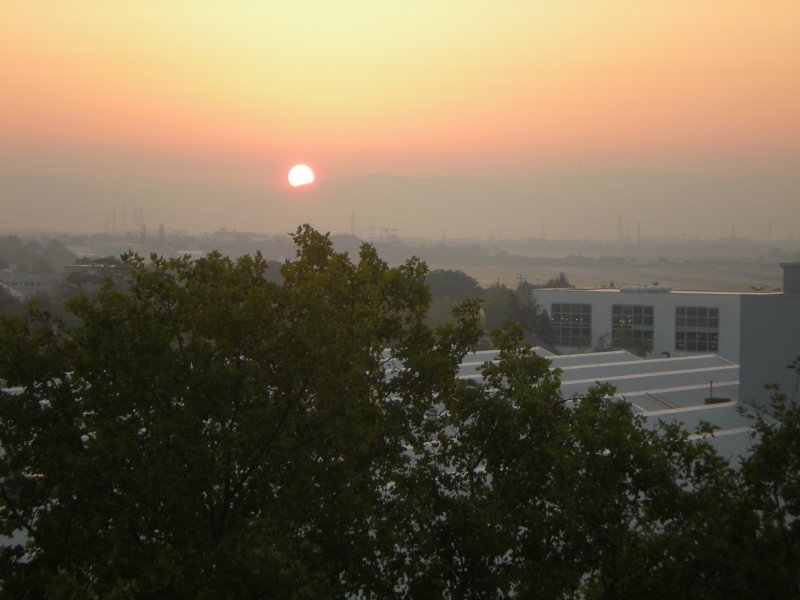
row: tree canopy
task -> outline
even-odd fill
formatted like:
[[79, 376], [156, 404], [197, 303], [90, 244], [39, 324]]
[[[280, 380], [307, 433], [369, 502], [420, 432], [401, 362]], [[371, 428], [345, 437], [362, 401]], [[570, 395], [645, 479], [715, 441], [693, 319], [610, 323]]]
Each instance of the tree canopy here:
[[[548, 315], [535, 302], [532, 292], [536, 287], [521, 279], [516, 289], [511, 289], [499, 282], [483, 289], [476, 280], [460, 270], [436, 269], [428, 273], [426, 279], [431, 292], [431, 303], [427, 310], [426, 323], [431, 326], [437, 326], [453, 322], [453, 308], [461, 302], [474, 299], [480, 300], [483, 325], [486, 332], [501, 328], [508, 323], [513, 323], [522, 327], [525, 333], [525, 341], [533, 344], [553, 346], [552, 331]], [[482, 342], [490, 341], [487, 334]]]
[[799, 591], [797, 406], [778, 392], [776, 418], [756, 422], [759, 442], [738, 470], [674, 424], [647, 429], [602, 385], [578, 401], [561, 395], [558, 373], [522, 343], [522, 327], [511, 325], [494, 333], [500, 360], [484, 365], [482, 381], [456, 378], [458, 363], [482, 334], [478, 301], [456, 305], [453, 322], [432, 330], [424, 321], [430, 300], [425, 264], [413, 259], [392, 269], [366, 244], [355, 259], [334, 251], [328, 237], [304, 225], [293, 236], [298, 256], [281, 267], [281, 283], [267, 276], [267, 264], [259, 255], [232, 260], [216, 253], [200, 260], [127, 257], [129, 286], [106, 285], [94, 296], [73, 299], [74, 325], [34, 308], [29, 317], [0, 320], [0, 376], [8, 387], [0, 398], [0, 535], [24, 535], [25, 545], [7, 543], [0, 552], [0, 588], [6, 597], [279, 598], [481, 598], [486, 597], [691, 598], [796, 596]]

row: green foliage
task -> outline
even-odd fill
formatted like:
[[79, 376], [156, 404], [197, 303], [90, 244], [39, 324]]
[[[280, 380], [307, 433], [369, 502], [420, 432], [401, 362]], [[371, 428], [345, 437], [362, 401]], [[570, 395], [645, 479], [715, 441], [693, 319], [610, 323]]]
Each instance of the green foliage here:
[[[532, 284], [526, 281], [521, 281], [519, 286], [525, 287], [527, 292], [534, 289], [571, 288], [576, 287], [568, 279], [564, 272], [559, 272], [558, 277], [552, 277], [542, 284]], [[613, 287], [613, 281], [611, 286], [609, 287]]]
[[1, 236], [0, 241], [0, 269], [6, 268], [11, 265], [16, 265], [17, 271], [44, 274], [48, 274], [58, 271], [64, 266], [74, 262], [75, 256], [58, 240], [50, 240], [43, 244], [35, 240], [24, 242], [16, 236]]
[[[743, 464], [742, 473], [748, 499], [752, 502], [750, 509], [759, 516], [751, 543], [751, 550], [763, 557], [763, 563], [753, 575], [760, 589], [771, 590], [787, 597], [797, 594], [800, 589], [800, 405], [797, 398], [773, 386], [774, 392], [770, 414], [759, 414], [753, 423], [758, 441], [752, 453]], [[800, 355], [788, 367], [800, 376]]]
[[433, 327], [452, 322], [454, 308], [462, 302], [483, 297], [483, 290], [475, 279], [467, 275], [463, 271], [455, 270], [436, 269], [429, 272], [426, 277], [426, 281], [429, 286], [431, 295], [431, 303], [427, 315], [427, 323]]
[[558, 276], [554, 278], [549, 279], [544, 285], [544, 287], [549, 288], [574, 288], [575, 286], [569, 282], [564, 272], [560, 272]]
[[485, 289], [480, 287], [477, 281], [461, 271], [439, 269], [430, 272], [426, 279], [430, 287], [432, 300], [427, 314], [426, 323], [433, 327], [453, 322], [453, 312], [459, 303], [469, 300], [481, 299], [486, 335], [484, 339], [487, 343], [491, 332], [503, 327], [508, 323], [516, 323], [524, 328], [526, 341], [533, 344], [552, 345], [553, 341], [549, 318], [538, 306], [533, 299], [532, 291], [536, 287], [521, 279], [515, 291], [498, 282]]
[[24, 313], [24, 304], [12, 296], [10, 292], [0, 287], [0, 315], [11, 316], [13, 315], [20, 316]]
[[432, 331], [424, 322], [430, 298], [425, 265], [415, 259], [391, 269], [365, 244], [356, 260], [333, 251], [329, 237], [304, 225], [293, 235], [298, 257], [282, 265], [279, 285], [260, 255], [232, 260], [215, 253], [201, 260], [126, 257], [128, 286], [106, 282], [95, 295], [70, 301], [76, 325], [33, 307], [30, 317], [0, 320], [0, 377], [17, 389], [0, 395], [0, 534], [25, 533], [26, 546], [8, 545], [0, 550], [0, 586], [6, 597], [268, 598], [416, 598], [541, 597], [552, 598], [797, 597], [798, 419], [796, 406], [778, 393], [774, 415], [757, 418], [755, 451], [736, 471], [705, 442], [691, 442], [676, 424], [647, 429], [602, 385], [580, 400], [561, 396], [560, 374], [523, 344], [524, 324], [509, 324], [494, 333], [500, 360], [483, 365], [484, 381], [456, 378], [458, 363], [481, 335], [479, 302], [473, 299], [456, 306], [452, 321]]
[[526, 281], [521, 281], [517, 288], [513, 290], [498, 282], [485, 290], [483, 310], [484, 309], [486, 329], [492, 331], [502, 328], [508, 323], [514, 323], [523, 328], [525, 341], [532, 344], [552, 345], [553, 341], [549, 318], [545, 312], [540, 309], [531, 293], [532, 287]]
[[[4, 590], [39, 595], [67, 586], [84, 594], [104, 596], [133, 585], [141, 596], [288, 596], [331, 597], [362, 587], [371, 572], [363, 567], [392, 549], [392, 536], [376, 536], [385, 517], [381, 490], [398, 477], [410, 459], [399, 450], [428, 407], [437, 379], [453, 372], [457, 340], [449, 338], [442, 350], [421, 324], [428, 297], [424, 265], [414, 260], [392, 270], [366, 245], [357, 263], [332, 252], [327, 238], [306, 227], [297, 231], [298, 259], [283, 266], [283, 287], [265, 280], [266, 262], [259, 256], [232, 261], [215, 253], [202, 260], [125, 257], [130, 267], [130, 289], [121, 291], [108, 282], [95, 298], [79, 298], [70, 305], [83, 324], [69, 329], [48, 314], [35, 314], [36, 325], [18, 320], [3, 323], [0, 372], [9, 385], [24, 387], [22, 394], [4, 396], [0, 409], [4, 506], [3, 531], [25, 530], [29, 537], [26, 561], [16, 550], [4, 552]], [[383, 351], [387, 344], [421, 371], [391, 380], [385, 376]], [[401, 385], [407, 393], [402, 403], [394, 399]]]
[[458, 270], [435, 269], [430, 271], [425, 278], [430, 288], [432, 297], [437, 298], [450, 298], [458, 302], [470, 299], [479, 298], [483, 296], [483, 290], [475, 279], [466, 274], [462, 271]]

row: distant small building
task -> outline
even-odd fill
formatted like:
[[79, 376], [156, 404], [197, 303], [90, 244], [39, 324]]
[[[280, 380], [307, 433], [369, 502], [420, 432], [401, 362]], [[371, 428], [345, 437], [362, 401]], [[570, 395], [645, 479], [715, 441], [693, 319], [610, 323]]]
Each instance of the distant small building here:
[[0, 270], [0, 285], [15, 297], [19, 299], [24, 299], [32, 297], [38, 294], [43, 294], [47, 295], [51, 294], [53, 289], [61, 279], [61, 276], [53, 275], [24, 273], [11, 269]]

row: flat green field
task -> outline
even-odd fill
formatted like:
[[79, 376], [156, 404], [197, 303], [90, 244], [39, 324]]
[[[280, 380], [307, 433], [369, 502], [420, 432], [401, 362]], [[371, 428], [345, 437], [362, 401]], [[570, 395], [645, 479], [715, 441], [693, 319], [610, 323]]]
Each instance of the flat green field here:
[[431, 269], [459, 269], [476, 279], [483, 287], [499, 282], [514, 288], [521, 276], [532, 283], [543, 283], [563, 271], [571, 282], [578, 287], [602, 287], [612, 282], [615, 286], [651, 284], [655, 282], [678, 289], [733, 291], [751, 291], [754, 287], [772, 290], [782, 284], [782, 273], [778, 264], [696, 265], [661, 265], [649, 266], [627, 265], [603, 265], [599, 266], [559, 265], [554, 266], [540, 265], [525, 266], [519, 265], [475, 265], [437, 264], [429, 263]]

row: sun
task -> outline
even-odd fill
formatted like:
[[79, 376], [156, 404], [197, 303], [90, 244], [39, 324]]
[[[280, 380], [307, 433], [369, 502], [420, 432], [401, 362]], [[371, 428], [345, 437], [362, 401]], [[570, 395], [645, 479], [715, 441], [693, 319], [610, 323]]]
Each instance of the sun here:
[[308, 165], [302, 164], [297, 164], [291, 168], [288, 174], [288, 181], [292, 187], [296, 187], [311, 184], [314, 180], [314, 174], [312, 170]]

